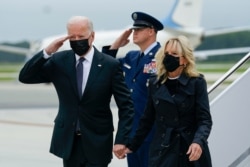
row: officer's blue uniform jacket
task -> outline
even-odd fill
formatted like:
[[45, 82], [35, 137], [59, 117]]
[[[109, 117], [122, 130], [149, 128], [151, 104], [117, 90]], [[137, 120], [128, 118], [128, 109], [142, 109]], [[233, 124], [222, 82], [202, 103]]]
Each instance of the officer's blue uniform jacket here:
[[[132, 99], [134, 103], [134, 108], [135, 112], [133, 125], [132, 130], [130, 137], [133, 137], [138, 126], [139, 121], [144, 111], [146, 104], [148, 93], [147, 87], [148, 87], [149, 78], [155, 74], [156, 70], [155, 55], [158, 50], [160, 47], [160, 43], [157, 42], [157, 45], [150, 50], [147, 54], [142, 57], [138, 65], [137, 64], [137, 60], [138, 60], [140, 56], [140, 52], [139, 50], [135, 51], [129, 51], [123, 58], [119, 58], [122, 68], [124, 72], [125, 78], [126, 83], [131, 92]], [[119, 50], [109, 50], [109, 46], [104, 46], [102, 50], [102, 52], [106, 53], [114, 57], [116, 57], [117, 51]], [[153, 129], [149, 134], [145, 141], [151, 141], [153, 132]]]

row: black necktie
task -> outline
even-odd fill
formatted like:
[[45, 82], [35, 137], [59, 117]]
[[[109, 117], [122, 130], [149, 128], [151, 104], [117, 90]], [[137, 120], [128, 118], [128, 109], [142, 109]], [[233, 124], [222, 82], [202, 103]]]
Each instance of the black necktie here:
[[77, 77], [77, 82], [78, 94], [81, 99], [82, 93], [82, 89], [83, 75], [83, 60], [84, 62], [85, 58], [81, 57], [78, 62], [76, 69]]
[[[77, 78], [77, 82], [78, 94], [81, 99], [82, 94], [82, 90], [83, 74], [83, 60], [84, 62], [85, 58], [81, 57], [78, 62], [76, 69]], [[78, 118], [76, 125], [76, 133], [80, 133], [80, 125], [79, 120]]]
[[142, 51], [137, 60], [137, 67], [138, 65], [139, 64], [141, 59], [143, 58], [144, 54]]

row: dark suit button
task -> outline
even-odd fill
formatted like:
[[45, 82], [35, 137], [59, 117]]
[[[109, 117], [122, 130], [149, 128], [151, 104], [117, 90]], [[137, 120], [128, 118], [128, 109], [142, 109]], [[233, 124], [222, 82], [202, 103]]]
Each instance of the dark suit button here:
[[156, 105], [159, 104], [159, 100], [156, 100], [155, 103]]
[[178, 117], [176, 117], [175, 116], [174, 121], [178, 121]]

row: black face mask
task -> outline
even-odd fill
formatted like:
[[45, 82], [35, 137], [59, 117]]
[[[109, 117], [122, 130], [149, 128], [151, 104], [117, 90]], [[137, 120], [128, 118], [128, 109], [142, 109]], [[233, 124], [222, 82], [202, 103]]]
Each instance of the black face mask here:
[[176, 57], [167, 53], [166, 52], [165, 57], [163, 61], [163, 63], [167, 71], [172, 72], [174, 71], [180, 66], [179, 63], [180, 62], [179, 57]]
[[85, 54], [89, 49], [90, 47], [88, 41], [88, 39], [84, 39], [82, 40], [70, 41], [70, 45], [72, 49], [76, 54], [80, 56]]

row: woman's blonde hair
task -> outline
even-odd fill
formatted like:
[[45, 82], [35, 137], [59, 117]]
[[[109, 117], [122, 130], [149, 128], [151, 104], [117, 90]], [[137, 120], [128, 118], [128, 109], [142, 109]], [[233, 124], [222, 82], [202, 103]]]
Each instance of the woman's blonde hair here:
[[190, 44], [188, 40], [185, 36], [180, 36], [172, 38], [171, 38], [168, 40], [166, 42], [164, 46], [162, 46], [156, 54], [156, 63], [157, 73], [156, 71], [157, 77], [159, 80], [160, 78], [163, 84], [167, 79], [168, 75], [168, 72], [165, 67], [163, 63], [163, 61], [165, 57], [165, 51], [168, 45], [170, 44], [172, 48], [172, 46], [176, 47], [176, 52], [181, 55], [187, 60], [187, 64], [184, 65], [183, 73], [190, 77], [195, 77], [199, 76], [199, 74], [195, 66], [195, 58], [193, 54], [193, 49]]

